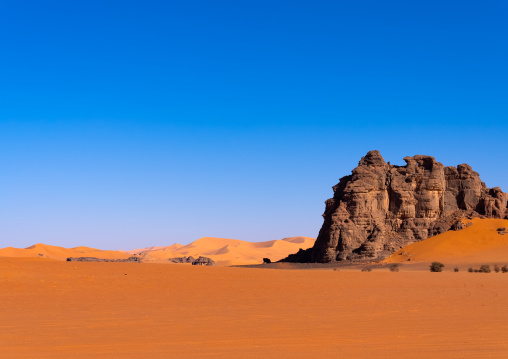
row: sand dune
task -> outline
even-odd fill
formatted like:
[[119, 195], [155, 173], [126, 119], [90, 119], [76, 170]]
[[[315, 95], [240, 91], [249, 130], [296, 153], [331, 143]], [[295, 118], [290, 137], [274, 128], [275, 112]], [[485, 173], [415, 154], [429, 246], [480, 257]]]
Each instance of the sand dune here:
[[456, 231], [449, 231], [422, 241], [411, 244], [401, 249], [386, 260], [389, 263], [417, 263], [437, 261], [447, 264], [508, 264], [508, 234], [502, 235], [498, 233], [497, 228], [508, 227], [508, 220], [494, 219], [472, 219], [464, 222], [471, 222], [472, 225], [462, 230]]
[[168, 246], [155, 246], [143, 248], [135, 249], [126, 251], [120, 250], [123, 252], [132, 253], [130, 254], [139, 253], [144, 253], [157, 250], [164, 249], [168, 250], [169, 249], [171, 250], [181, 248], [179, 247], [183, 247], [183, 245], [176, 243], [175, 244]]
[[94, 257], [108, 259], [125, 259], [132, 255], [139, 255], [144, 261], [167, 262], [168, 258], [187, 256], [197, 257], [202, 256], [210, 257], [219, 265], [254, 264], [262, 263], [263, 258], [268, 257], [274, 262], [292, 253], [297, 252], [299, 248], [305, 249], [311, 247], [316, 239], [307, 237], [294, 237], [262, 242], [249, 242], [240, 240], [208, 237], [203, 237], [187, 245], [175, 244], [168, 246], [156, 246], [126, 251], [103, 250], [81, 246], [73, 248], [66, 248], [39, 243], [26, 248], [17, 248], [9, 247], [0, 249], [0, 257], [38, 257], [57, 260], [64, 260], [69, 257]]
[[175, 257], [190, 256], [196, 257], [201, 256], [210, 257], [219, 265], [256, 264], [262, 263], [264, 257], [268, 258], [274, 261], [281, 259], [292, 253], [298, 252], [299, 248], [306, 249], [312, 246], [315, 242], [315, 238], [303, 237], [293, 237], [262, 242], [249, 242], [240, 240], [209, 237], [203, 237], [187, 245], [183, 245], [176, 244], [166, 247], [153, 247], [128, 251], [127, 253], [139, 255], [143, 257], [145, 261], [160, 261]]
[[[141, 256], [145, 261], [164, 262], [169, 258], [187, 256], [206, 256], [211, 258], [219, 265], [252, 264], [261, 263], [264, 257], [276, 261], [292, 253], [297, 252], [299, 248], [307, 249], [315, 243], [315, 238], [303, 237], [293, 237], [262, 242], [250, 242], [234, 239], [203, 237], [187, 245], [175, 244], [168, 246], [155, 246], [127, 251], [118, 251], [102, 250], [86, 247], [65, 248], [38, 243], [25, 249], [9, 247], [0, 249], [0, 257], [39, 257], [60, 260], [64, 260], [68, 257], [74, 257], [87, 256], [111, 259], [123, 259], [135, 254]], [[508, 234], [502, 235], [498, 233], [497, 228], [508, 227], [508, 220], [494, 219], [469, 219], [472, 225], [460, 231], [449, 231], [434, 237], [408, 245], [384, 261], [388, 263], [406, 263], [411, 264], [438, 261], [448, 264], [508, 264]]]
[[105, 250], [101, 250], [82, 246], [73, 248], [66, 248], [39, 243], [26, 248], [20, 248], [8, 247], [0, 249], [0, 257], [38, 257], [57, 260], [64, 260], [69, 257], [94, 257], [106, 259], [124, 259], [130, 256], [128, 253], [119, 251]]
[[437, 274], [424, 271], [392, 273], [385, 269], [364, 274], [358, 270], [278, 270], [229, 267], [203, 267], [146, 263], [85, 263], [53, 261], [35, 258], [0, 258], [0, 329], [1, 357], [6, 359], [115, 358], [416, 358], [508, 358], [508, 352], [508, 274], [483, 274], [446, 272]]

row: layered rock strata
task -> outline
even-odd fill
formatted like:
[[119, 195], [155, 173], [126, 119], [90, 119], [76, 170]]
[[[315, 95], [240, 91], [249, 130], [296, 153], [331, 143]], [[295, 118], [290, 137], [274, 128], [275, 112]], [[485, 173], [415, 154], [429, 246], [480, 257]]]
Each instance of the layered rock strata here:
[[461, 220], [467, 217], [483, 216], [487, 218], [508, 218], [508, 194], [502, 192], [499, 187], [489, 189], [467, 163], [454, 167], [447, 167], [436, 161], [434, 157], [419, 155], [404, 158], [405, 166], [391, 165], [385, 161], [378, 151], [370, 151], [359, 163], [349, 176], [342, 177], [338, 184], [333, 187], [334, 196], [325, 202], [324, 222], [314, 246], [306, 250], [302, 250], [281, 260], [291, 262], [327, 262], [384, 257], [406, 245], [442, 233], [451, 229], [459, 230], [463, 226]]

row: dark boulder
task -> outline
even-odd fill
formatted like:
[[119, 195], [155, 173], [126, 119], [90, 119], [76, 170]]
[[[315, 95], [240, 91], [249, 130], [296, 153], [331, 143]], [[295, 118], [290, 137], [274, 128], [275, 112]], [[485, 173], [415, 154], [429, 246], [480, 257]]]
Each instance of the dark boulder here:
[[199, 265], [210, 266], [214, 266], [216, 265], [214, 261], [211, 259], [207, 257], [200, 256], [200, 257], [193, 261], [192, 264], [193, 265]]
[[173, 263], [190, 263], [194, 262], [195, 259], [191, 256], [185, 257], [187, 256], [185, 256], [181, 257], [169, 258], [169, 261]]

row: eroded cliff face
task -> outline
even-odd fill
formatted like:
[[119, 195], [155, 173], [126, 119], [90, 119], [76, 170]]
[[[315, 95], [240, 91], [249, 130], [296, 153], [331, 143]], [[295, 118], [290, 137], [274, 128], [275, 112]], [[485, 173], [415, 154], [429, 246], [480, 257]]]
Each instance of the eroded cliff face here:
[[479, 176], [469, 165], [463, 164], [456, 167], [447, 167], [436, 161], [434, 157], [420, 155], [404, 158], [406, 166], [388, 165], [378, 151], [370, 151], [359, 163], [358, 167], [353, 170], [351, 175], [341, 178], [339, 183], [333, 187], [334, 196], [326, 201], [323, 225], [313, 248], [289, 256], [282, 261], [305, 262], [326, 262], [383, 257], [394, 252], [407, 244], [425, 239], [451, 229], [460, 229], [460, 220], [465, 217], [484, 216], [490, 218], [508, 218], [508, 194], [502, 192], [500, 188], [488, 189]]

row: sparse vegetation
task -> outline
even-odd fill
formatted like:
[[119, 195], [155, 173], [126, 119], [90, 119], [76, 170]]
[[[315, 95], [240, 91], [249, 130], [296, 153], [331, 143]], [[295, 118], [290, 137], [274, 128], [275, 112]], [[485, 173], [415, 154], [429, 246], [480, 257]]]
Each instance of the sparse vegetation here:
[[484, 273], [490, 273], [491, 271], [491, 269], [489, 265], [481, 265], [479, 271], [479, 272]]
[[432, 262], [430, 266], [430, 271], [433, 272], [442, 272], [442, 270], [444, 266], [445, 265], [439, 262]]
[[506, 265], [501, 268], [502, 273], [508, 273], [508, 266]]
[[455, 267], [454, 270], [454, 272], [459, 272], [459, 268], [457, 267]]
[[389, 266], [389, 270], [392, 272], [399, 272], [399, 264], [394, 263]]
[[[484, 264], [486, 265], [481, 265], [479, 269], [473, 269], [471, 266], [468, 270], [468, 272], [483, 273], [491, 273], [492, 271], [490, 265], [488, 265]], [[500, 269], [498, 265], [495, 265], [494, 267], [494, 271], [497, 273], [501, 272], [500, 271], [504, 273], [508, 272], [508, 266], [504, 266]]]
[[372, 269], [368, 267], [365, 267], [360, 271], [365, 272], [371, 272], [372, 270]]
[[271, 260], [268, 258], [263, 258], [263, 263], [266, 264], [264, 263], [269, 264], [271, 263]]

